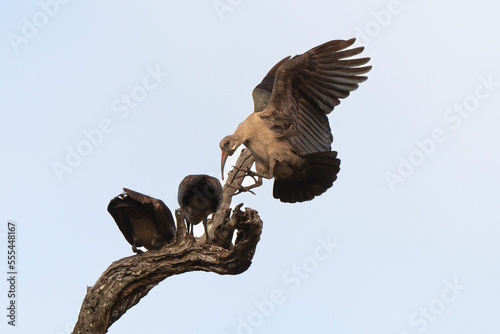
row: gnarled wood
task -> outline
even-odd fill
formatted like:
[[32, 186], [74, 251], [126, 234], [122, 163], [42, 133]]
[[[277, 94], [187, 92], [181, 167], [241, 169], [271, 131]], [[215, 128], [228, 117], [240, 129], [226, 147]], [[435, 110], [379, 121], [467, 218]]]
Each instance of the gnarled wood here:
[[[229, 174], [227, 181], [223, 188], [223, 201], [220, 207], [209, 224], [209, 231], [214, 235], [213, 244], [204, 244], [187, 233], [184, 220], [179, 211], [175, 212], [177, 223], [176, 235], [171, 242], [158, 251], [150, 251], [121, 259], [111, 264], [92, 287], [88, 287], [73, 334], [90, 333], [95, 334], [106, 333], [108, 328], [124, 314], [127, 310], [135, 305], [154, 287], [168, 277], [192, 271], [203, 271], [212, 272], [223, 275], [234, 275], [242, 273], [249, 268], [262, 230], [262, 222], [256, 211], [248, 208], [241, 212], [241, 203], [231, 213], [230, 206], [232, 197], [243, 180], [245, 176], [244, 170], [250, 168], [254, 161], [252, 155], [245, 150], [241, 154], [236, 164], [239, 169], [234, 168]], [[238, 231], [234, 246], [231, 241], [235, 230]], [[233, 183], [233, 187], [227, 185]]]

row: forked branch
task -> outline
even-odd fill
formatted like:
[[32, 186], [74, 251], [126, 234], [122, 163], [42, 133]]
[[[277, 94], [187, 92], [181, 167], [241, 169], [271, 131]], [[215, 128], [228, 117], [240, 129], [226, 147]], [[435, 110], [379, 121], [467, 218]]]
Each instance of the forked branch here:
[[[220, 207], [209, 224], [209, 232], [214, 235], [213, 244], [204, 244], [186, 232], [184, 219], [177, 209], [175, 213], [177, 224], [176, 234], [173, 240], [158, 251], [150, 251], [121, 259], [111, 264], [92, 287], [88, 287], [73, 334], [90, 333], [95, 334], [106, 333], [109, 327], [123, 315], [127, 310], [135, 305], [154, 287], [168, 277], [192, 271], [203, 271], [212, 272], [223, 275], [237, 275], [248, 269], [251, 263], [262, 229], [262, 221], [255, 210], [247, 208], [242, 212], [240, 203], [233, 211], [231, 216], [230, 204], [235, 191], [234, 187], [227, 186], [230, 182], [240, 186], [246, 174], [241, 169], [250, 168], [254, 161], [252, 155], [244, 149], [235, 165], [240, 169], [232, 169], [223, 188], [223, 201]], [[231, 240], [236, 229], [237, 236], [233, 246]]]

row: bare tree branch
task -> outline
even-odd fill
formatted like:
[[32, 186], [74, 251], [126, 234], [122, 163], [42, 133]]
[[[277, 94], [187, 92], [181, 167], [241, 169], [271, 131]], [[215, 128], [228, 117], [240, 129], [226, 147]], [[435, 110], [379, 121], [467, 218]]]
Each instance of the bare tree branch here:
[[[249, 169], [254, 161], [253, 156], [247, 150], [243, 150], [234, 168], [230, 171], [227, 181], [223, 188], [223, 201], [220, 207], [209, 224], [209, 233], [214, 233], [213, 244], [204, 244], [187, 233], [184, 220], [179, 211], [175, 212], [177, 223], [176, 235], [171, 242], [158, 251], [150, 251], [121, 259], [111, 264], [92, 287], [88, 287], [73, 334], [89, 333], [96, 334], [106, 333], [109, 327], [129, 309], [139, 302], [152, 288], [168, 277], [192, 271], [203, 271], [212, 272], [223, 275], [237, 275], [248, 269], [251, 263], [262, 229], [262, 222], [256, 211], [248, 208], [241, 212], [241, 203], [234, 209], [230, 218], [230, 206], [233, 195], [241, 184], [245, 176], [244, 170]], [[231, 241], [235, 230], [238, 231], [234, 246]]]

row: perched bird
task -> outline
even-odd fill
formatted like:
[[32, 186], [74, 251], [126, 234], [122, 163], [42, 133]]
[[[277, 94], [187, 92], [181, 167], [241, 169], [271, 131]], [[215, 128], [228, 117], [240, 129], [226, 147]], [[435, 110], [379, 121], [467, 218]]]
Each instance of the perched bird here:
[[360, 54], [364, 47], [349, 48], [356, 39], [330, 41], [292, 58], [286, 57], [275, 65], [253, 91], [254, 111], [239, 125], [234, 133], [222, 139], [220, 146], [222, 151], [221, 168], [222, 173], [227, 158], [242, 144], [247, 147], [255, 158], [256, 172], [247, 171], [248, 175], [258, 177], [255, 185], [239, 189], [247, 190], [262, 183], [262, 177], [270, 179], [274, 176], [273, 196], [284, 202], [293, 203], [307, 201], [325, 192], [336, 179], [340, 168], [340, 161], [337, 157], [337, 152], [330, 150], [333, 139], [327, 116], [350, 92], [358, 88], [358, 84], [366, 80], [367, 76], [360, 76], [370, 70], [372, 66], [364, 66], [371, 58], [345, 59]]
[[178, 201], [181, 211], [187, 222], [188, 233], [193, 233], [193, 226], [203, 221], [204, 228], [205, 230], [206, 242], [212, 242], [208, 232], [207, 218], [209, 214], [214, 213], [218, 208], [222, 200], [222, 186], [217, 178], [201, 174], [203, 175], [189, 175], [185, 177], [179, 185], [178, 194]]
[[108, 206], [108, 210], [126, 239], [132, 246], [132, 250], [136, 253], [142, 253], [137, 247], [144, 247], [148, 250], [158, 250], [175, 236], [175, 224], [170, 210], [161, 200], [124, 188], [124, 192], [111, 200]]

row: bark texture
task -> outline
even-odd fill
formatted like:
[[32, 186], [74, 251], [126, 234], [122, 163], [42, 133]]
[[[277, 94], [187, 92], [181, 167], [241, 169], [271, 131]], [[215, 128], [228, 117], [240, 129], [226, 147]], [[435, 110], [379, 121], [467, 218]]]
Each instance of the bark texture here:
[[[254, 159], [250, 152], [243, 150], [234, 168], [230, 172], [223, 188], [223, 199], [222, 204], [209, 223], [209, 232], [213, 237], [213, 244], [203, 244], [204, 237], [200, 240], [187, 234], [184, 219], [178, 210], [175, 211], [177, 226], [176, 234], [173, 240], [158, 251], [150, 251], [121, 259], [112, 263], [104, 272], [93, 286], [87, 288], [87, 293], [82, 304], [77, 322], [73, 330], [72, 334], [90, 333], [95, 334], [106, 333], [109, 327], [123, 315], [127, 310], [135, 305], [154, 287], [169, 276], [176, 275], [192, 271], [203, 271], [212, 272], [223, 275], [237, 275], [247, 270], [251, 264], [254, 253], [262, 231], [262, 222], [256, 210], [246, 208], [241, 210], [242, 204], [237, 205], [231, 213], [230, 207], [232, 198], [241, 186], [247, 170], [252, 166]], [[232, 239], [236, 230], [237, 236], [233, 246]]]

